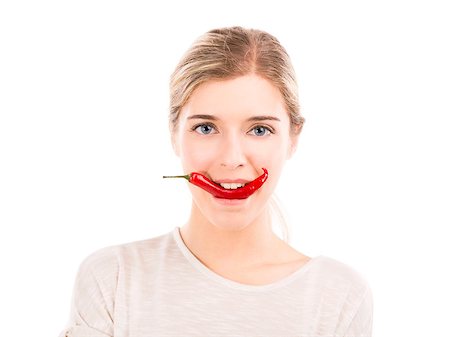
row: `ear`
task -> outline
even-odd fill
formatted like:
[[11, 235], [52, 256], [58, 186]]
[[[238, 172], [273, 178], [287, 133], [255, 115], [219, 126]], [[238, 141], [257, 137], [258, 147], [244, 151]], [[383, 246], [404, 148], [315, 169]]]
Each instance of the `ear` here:
[[179, 147], [179, 143], [177, 139], [176, 133], [174, 132], [172, 132], [171, 137], [172, 148], [173, 148], [175, 154], [179, 157], [180, 150]]
[[299, 136], [301, 132], [303, 124], [303, 123], [299, 125], [297, 125], [295, 126], [291, 133], [290, 138], [290, 145], [288, 151], [288, 158], [289, 160], [296, 151], [298, 143]]
[[288, 152], [288, 159], [290, 159], [296, 151], [298, 142], [299, 135], [297, 134], [290, 136], [290, 142]]

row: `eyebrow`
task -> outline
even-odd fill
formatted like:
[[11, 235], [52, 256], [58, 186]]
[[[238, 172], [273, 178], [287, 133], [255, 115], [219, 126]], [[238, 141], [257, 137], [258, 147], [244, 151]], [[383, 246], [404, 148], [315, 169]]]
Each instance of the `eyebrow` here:
[[[247, 119], [248, 122], [257, 121], [263, 121], [267, 120], [280, 121], [280, 119], [276, 117], [267, 115], [262, 115], [260, 116], [253, 116]], [[188, 120], [195, 119], [202, 119], [216, 121], [220, 119], [213, 115], [203, 114], [195, 114], [197, 115], [192, 115], [187, 118]]]

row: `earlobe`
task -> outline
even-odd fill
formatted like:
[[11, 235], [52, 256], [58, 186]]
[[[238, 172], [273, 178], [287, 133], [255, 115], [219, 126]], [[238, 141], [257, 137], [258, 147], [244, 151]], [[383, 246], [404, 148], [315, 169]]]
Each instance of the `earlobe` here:
[[291, 136], [291, 140], [290, 145], [288, 151], [288, 159], [290, 159], [296, 151], [298, 142], [298, 135], [293, 135], [295, 136]]
[[288, 152], [288, 158], [289, 160], [296, 151], [298, 143], [299, 136], [302, 129], [302, 125], [304, 124], [299, 124], [301, 125], [296, 125], [294, 131], [293, 129], [293, 134], [291, 134], [290, 139], [290, 144]]
[[296, 150], [296, 144], [291, 144], [291, 145], [288, 152], [288, 159], [290, 159], [292, 157]]

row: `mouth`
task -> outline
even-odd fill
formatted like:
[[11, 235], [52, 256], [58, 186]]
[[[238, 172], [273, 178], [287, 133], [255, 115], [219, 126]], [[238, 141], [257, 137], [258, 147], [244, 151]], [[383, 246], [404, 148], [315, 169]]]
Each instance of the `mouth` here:
[[230, 189], [233, 190], [241, 188], [245, 186], [247, 184], [245, 183], [228, 183], [224, 182], [220, 183], [215, 181], [213, 181], [216, 185], [220, 186], [225, 189], [230, 190]]
[[218, 180], [214, 181], [201, 173], [195, 172], [186, 175], [170, 176], [163, 176], [163, 178], [182, 178], [186, 179], [191, 183], [211, 194], [216, 198], [233, 199], [246, 199], [254, 193], [265, 183], [268, 178], [268, 173], [267, 169], [263, 168], [262, 169], [264, 173], [255, 179], [251, 181], [239, 179], [232, 180], [228, 179], [224, 180]]
[[249, 197], [259, 189], [264, 184], [268, 177], [268, 173], [267, 169], [263, 168], [264, 173], [252, 181], [241, 179], [223, 179], [213, 180], [202, 174], [194, 172], [188, 175], [190, 182], [210, 193], [215, 197], [225, 199], [245, 199]]

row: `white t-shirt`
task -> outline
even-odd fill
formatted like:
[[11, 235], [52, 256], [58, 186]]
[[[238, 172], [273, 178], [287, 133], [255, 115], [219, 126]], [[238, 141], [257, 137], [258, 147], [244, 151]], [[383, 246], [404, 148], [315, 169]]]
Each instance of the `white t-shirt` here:
[[299, 269], [285, 278], [267, 285], [246, 285], [225, 278], [206, 267], [189, 250], [180, 236], [179, 227], [175, 227], [171, 232], [154, 238], [103, 248], [89, 255], [80, 265], [75, 282], [69, 321], [59, 336], [84, 337], [167, 337], [339, 337], [370, 337], [372, 330], [372, 293], [367, 283], [360, 274], [345, 264], [325, 256], [314, 257]]

